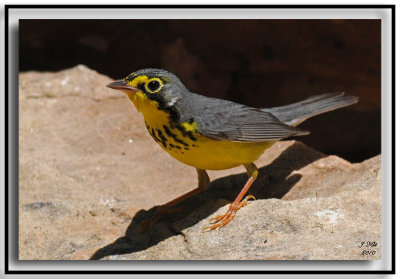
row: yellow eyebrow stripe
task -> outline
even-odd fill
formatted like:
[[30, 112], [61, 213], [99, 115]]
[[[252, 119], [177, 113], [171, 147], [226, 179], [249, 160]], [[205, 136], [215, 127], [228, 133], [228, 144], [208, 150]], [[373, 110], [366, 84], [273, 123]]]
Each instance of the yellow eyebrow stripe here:
[[140, 76], [135, 77], [132, 81], [128, 81], [129, 85], [135, 88], [137, 88], [137, 86], [141, 83], [146, 83], [148, 80], [149, 79], [148, 76], [142, 75]]

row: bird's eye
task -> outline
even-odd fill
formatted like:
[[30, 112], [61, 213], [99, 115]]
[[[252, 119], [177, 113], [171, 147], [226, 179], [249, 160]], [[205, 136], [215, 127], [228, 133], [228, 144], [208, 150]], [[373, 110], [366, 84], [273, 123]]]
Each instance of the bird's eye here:
[[146, 89], [151, 93], [156, 93], [161, 90], [161, 88], [162, 84], [159, 79], [152, 79], [154, 80], [150, 80], [146, 85]]
[[153, 80], [154, 81], [149, 82], [148, 87], [151, 91], [154, 91], [158, 89], [160, 85], [161, 84], [157, 81]]

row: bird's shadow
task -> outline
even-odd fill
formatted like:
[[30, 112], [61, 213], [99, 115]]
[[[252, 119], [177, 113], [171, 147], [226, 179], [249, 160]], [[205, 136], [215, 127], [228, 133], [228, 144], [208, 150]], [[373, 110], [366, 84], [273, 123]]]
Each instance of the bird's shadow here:
[[[145, 250], [172, 236], [180, 234], [182, 230], [190, 227], [213, 214], [219, 208], [225, 204], [233, 201], [240, 191], [248, 177], [245, 172], [241, 174], [232, 175], [214, 180], [208, 189], [180, 203], [175, 207], [184, 209], [181, 213], [165, 217], [156, 224], [141, 233], [138, 229], [141, 222], [152, 217], [159, 206], [156, 206], [147, 211], [142, 209], [133, 217], [131, 222], [126, 231], [125, 236], [121, 237], [114, 242], [98, 250], [92, 255], [91, 260], [97, 260], [107, 256], [131, 253]], [[323, 157], [323, 154], [313, 151], [301, 143], [296, 142], [285, 150], [270, 164], [259, 169], [259, 174], [258, 178], [248, 193], [254, 195], [257, 199], [282, 198], [301, 178], [300, 174], [290, 174], [295, 170], [297, 170]]]

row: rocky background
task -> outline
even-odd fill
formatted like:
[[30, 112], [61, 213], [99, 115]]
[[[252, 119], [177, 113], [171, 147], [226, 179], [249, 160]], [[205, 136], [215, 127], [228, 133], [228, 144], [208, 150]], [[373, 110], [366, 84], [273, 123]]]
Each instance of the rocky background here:
[[[125, 95], [105, 87], [112, 79], [81, 65], [64, 71], [43, 73], [30, 71], [19, 74], [19, 259], [24, 260], [201, 260], [375, 260], [381, 258], [381, 173], [380, 154], [359, 163], [352, 163], [335, 155], [328, 156], [297, 141], [282, 141], [267, 150], [256, 163], [260, 168], [259, 178], [249, 192], [258, 198], [239, 211], [232, 222], [220, 230], [204, 233], [202, 229], [211, 217], [224, 213], [247, 179], [243, 168], [209, 173], [213, 183], [210, 188], [180, 205], [180, 213], [166, 218], [144, 233], [138, 233], [138, 223], [153, 215], [157, 207], [196, 187], [197, 179], [195, 170], [176, 161], [155, 144], [145, 128], [142, 118]], [[362, 113], [365, 102], [351, 110], [340, 110], [335, 116]], [[313, 130], [313, 135], [329, 142], [330, 135]], [[338, 129], [340, 119], [332, 128], [340, 136], [344, 130]], [[358, 134], [362, 124], [353, 127]], [[372, 247], [360, 247], [369, 241]], [[357, 135], [343, 141], [357, 140]]]
[[[178, 75], [190, 90], [204, 95], [224, 98], [256, 107], [267, 107], [288, 104], [312, 95], [337, 91], [343, 91], [361, 98], [357, 105], [321, 116], [306, 122], [301, 127], [312, 132], [312, 136], [301, 138], [304, 143], [327, 154], [336, 154], [352, 162], [359, 162], [380, 154], [380, 111], [381, 101], [380, 30], [380, 20], [21, 20], [19, 29], [20, 71], [57, 71], [83, 64], [115, 79], [124, 77], [135, 70], [150, 67], [164, 68]], [[94, 89], [84, 86], [89, 93]]]

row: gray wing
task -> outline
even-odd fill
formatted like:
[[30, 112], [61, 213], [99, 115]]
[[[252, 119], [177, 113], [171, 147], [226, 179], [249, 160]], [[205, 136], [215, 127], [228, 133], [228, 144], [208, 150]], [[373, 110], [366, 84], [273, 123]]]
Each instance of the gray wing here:
[[207, 103], [208, 106], [199, 111], [196, 120], [201, 134], [208, 137], [219, 140], [228, 140], [244, 142], [260, 142], [272, 140], [276, 140], [292, 136], [309, 134], [309, 132], [284, 124], [280, 120], [270, 113], [262, 110], [231, 102], [223, 102]]

